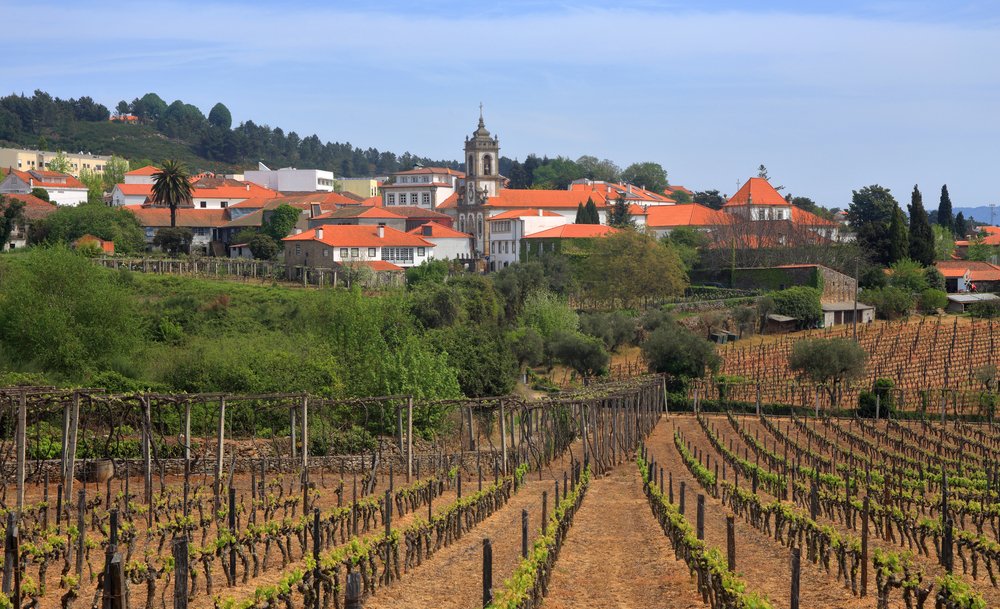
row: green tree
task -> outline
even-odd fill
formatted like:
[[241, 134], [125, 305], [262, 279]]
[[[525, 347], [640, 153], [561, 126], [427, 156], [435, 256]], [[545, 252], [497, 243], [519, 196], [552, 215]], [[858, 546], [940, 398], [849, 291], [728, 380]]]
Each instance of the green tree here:
[[705, 233], [689, 226], [678, 226], [662, 237], [660, 241], [670, 245], [677, 252], [683, 263], [686, 270], [690, 272], [698, 263], [702, 249], [709, 245], [709, 238]]
[[47, 217], [32, 223], [31, 242], [38, 244], [62, 244], [67, 246], [84, 235], [89, 234], [114, 243], [116, 252], [128, 254], [144, 251], [146, 245], [144, 231], [135, 215], [126, 209], [97, 205], [80, 205], [73, 207], [61, 207]]
[[150, 198], [155, 205], [168, 206], [170, 210], [171, 227], [176, 227], [176, 211], [178, 207], [186, 204], [190, 205], [192, 201], [192, 187], [187, 170], [178, 162], [174, 160], [168, 160], [163, 163], [160, 171], [153, 174], [153, 184]]
[[532, 328], [528, 327], [522, 327], [512, 331], [508, 339], [515, 357], [518, 363], [519, 369], [523, 369], [526, 366], [536, 366], [543, 363], [545, 355], [545, 348], [544, 341], [540, 334]]
[[937, 217], [937, 224], [950, 233], [954, 231], [954, 221], [952, 204], [948, 190], [947, 185], [942, 185], [939, 203]]
[[789, 360], [789, 368], [804, 378], [823, 385], [830, 395], [832, 404], [836, 405], [840, 387], [843, 382], [859, 378], [863, 375], [868, 355], [856, 341], [842, 337], [841, 339], [810, 339], [797, 341], [793, 345]]
[[79, 180], [88, 188], [88, 204], [95, 204], [99, 205], [103, 204], [104, 184], [103, 176], [87, 168], [80, 170]]
[[859, 301], [875, 306], [877, 316], [884, 319], [892, 320], [908, 316], [912, 311], [914, 304], [912, 293], [900, 288], [892, 286], [864, 289], [858, 295]]
[[67, 156], [64, 152], [60, 150], [51, 161], [48, 162], [46, 168], [51, 171], [67, 174], [71, 173], [71, 165]]
[[692, 203], [693, 199], [691, 195], [687, 192], [682, 190], [675, 190], [670, 194], [670, 198], [671, 198], [678, 204], [685, 204]]
[[926, 314], [931, 314], [940, 309], [946, 309], [948, 302], [947, 293], [943, 290], [931, 288], [927, 288], [920, 293], [919, 302], [920, 311]]
[[584, 155], [576, 160], [576, 164], [584, 173], [584, 177], [594, 181], [615, 182], [619, 181], [621, 173], [621, 169], [613, 162], [607, 159], [599, 160], [596, 157]]
[[679, 379], [691, 379], [704, 377], [707, 372], [714, 374], [718, 369], [721, 362], [714, 344], [694, 334], [682, 326], [672, 322], [668, 322], [660, 325], [650, 333], [641, 346], [643, 357], [652, 372], [667, 374]]
[[530, 294], [525, 301], [522, 320], [525, 325], [536, 330], [544, 340], [549, 340], [557, 333], [571, 333], [576, 331], [579, 325], [579, 319], [577, 313], [564, 301], [550, 292], [542, 290], [537, 290]]
[[230, 129], [232, 125], [232, 117], [228, 108], [220, 102], [212, 107], [208, 116], [208, 122], [214, 127], [226, 130]]
[[117, 156], [112, 156], [105, 164], [103, 172], [104, 189], [107, 191], [112, 191], [115, 185], [124, 182], [124, 176], [130, 170], [129, 162], [124, 158]]
[[[852, 201], [846, 214], [859, 244], [871, 258], [884, 266], [905, 255], [893, 257], [890, 233], [890, 225], [893, 221], [898, 205], [890, 190], [875, 184], [853, 192]], [[908, 246], [904, 245], [903, 253]]]
[[162, 228], [157, 231], [153, 239], [152, 244], [164, 252], [174, 255], [182, 253], [189, 253], [191, 244], [193, 239], [193, 231], [189, 228], [179, 227], [172, 227], [168, 228]]
[[651, 237], [633, 230], [624, 230], [604, 238], [595, 239], [589, 255], [580, 270], [582, 287], [589, 296], [608, 302], [618, 303], [625, 308], [633, 308], [638, 301], [645, 298], [661, 298], [683, 293], [687, 280], [680, 257], [674, 249], [660, 244]]
[[615, 201], [608, 213], [608, 225], [618, 228], [629, 228], [635, 226], [629, 208], [629, 204], [624, 194], [620, 194]]
[[653, 162], [642, 162], [630, 165], [622, 172], [621, 177], [624, 182], [639, 186], [651, 191], [661, 193], [669, 186], [667, 172], [660, 164]]
[[266, 234], [256, 234], [248, 241], [248, 246], [254, 258], [262, 260], [275, 260], [280, 252], [278, 243], [270, 236]]
[[597, 207], [592, 198], [588, 197], [588, 199], [585, 208], [587, 223], [592, 224], [600, 224], [600, 216]]
[[717, 210], [721, 209], [726, 204], [726, 199], [716, 190], [696, 191], [693, 198], [695, 203]]
[[559, 332], [552, 337], [548, 348], [551, 354], [557, 361], [573, 369], [586, 380], [595, 376], [601, 376], [607, 373], [610, 358], [601, 340], [575, 332]]
[[911, 203], [909, 207], [910, 222], [909, 231], [909, 257], [925, 266], [933, 264], [934, 260], [934, 235], [925, 209], [922, 202], [922, 195], [915, 184], [911, 197]]
[[35, 197], [47, 202], [51, 202], [50, 200], [50, 196], [46, 189], [40, 187], [32, 188], [31, 193]]
[[906, 291], [912, 294], [916, 294], [928, 287], [927, 276], [923, 267], [918, 262], [908, 259], [902, 259], [892, 264], [890, 268], [889, 285]]
[[23, 210], [25, 206], [24, 202], [14, 199], [9, 199], [0, 195], [0, 223], [0, 251], [4, 250], [13, 231], [18, 226], [23, 222], [24, 218]]
[[924, 270], [924, 274], [928, 287], [938, 290], [945, 291], [946, 289], [946, 281], [941, 271], [934, 266], [930, 266]]
[[577, 204], [578, 206], [574, 222], [576, 224], [586, 224], [586, 219], [584, 215], [585, 213], [585, 209], [582, 202]]
[[963, 212], [959, 212], [955, 217], [954, 224], [954, 233], [958, 239], [966, 239], [969, 230], [966, 219]]
[[555, 189], [562, 190], [568, 188], [571, 182], [584, 177], [584, 170], [573, 161], [563, 157], [557, 157], [541, 164], [534, 170], [532, 188], [541, 189]]
[[881, 254], [873, 252], [868, 252], [887, 265], [909, 257], [909, 239], [905, 216], [901, 209], [897, 207], [893, 212], [891, 221], [888, 228], [887, 237], [888, 235], [887, 251]]
[[932, 227], [934, 238], [934, 244], [935, 260], [950, 260], [954, 254], [955, 246], [954, 237], [950, 229], [936, 224]]
[[269, 236], [277, 242], [289, 235], [294, 228], [300, 217], [301, 211], [297, 208], [287, 204], [283, 203], [270, 212], [262, 227], [262, 232]]
[[796, 318], [800, 328], [814, 327], [821, 323], [823, 316], [821, 301], [821, 290], [812, 287], [796, 286], [787, 289], [778, 291], [771, 294], [774, 304], [776, 313]]

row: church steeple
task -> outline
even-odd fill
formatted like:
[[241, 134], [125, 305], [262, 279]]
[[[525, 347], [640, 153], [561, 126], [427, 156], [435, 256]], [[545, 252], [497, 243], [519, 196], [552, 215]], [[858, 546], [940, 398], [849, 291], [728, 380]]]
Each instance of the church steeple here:
[[497, 136], [491, 136], [490, 131], [486, 128], [483, 113], [483, 106], [481, 103], [478, 125], [471, 138], [466, 138], [465, 148], [466, 168], [465, 188], [463, 195], [465, 205], [476, 205], [484, 203], [489, 197], [495, 197], [502, 187], [503, 179], [498, 170], [499, 156], [499, 142]]

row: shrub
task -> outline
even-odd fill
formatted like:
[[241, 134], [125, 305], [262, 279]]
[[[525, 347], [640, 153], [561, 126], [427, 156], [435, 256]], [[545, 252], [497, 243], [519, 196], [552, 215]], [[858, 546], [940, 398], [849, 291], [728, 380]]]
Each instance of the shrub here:
[[877, 378], [870, 391], [862, 391], [860, 395], [857, 413], [860, 418], [874, 418], [877, 410], [880, 417], [892, 417], [895, 412], [895, 405], [894, 380], [887, 378]]
[[858, 297], [860, 301], [875, 306], [877, 314], [879, 318], [892, 320], [908, 316], [912, 311], [914, 304], [911, 294], [897, 287], [890, 287], [866, 289], [861, 292]]
[[558, 297], [548, 291], [535, 291], [525, 301], [523, 318], [526, 325], [535, 329], [544, 339], [549, 340], [558, 333], [572, 333], [576, 331], [579, 325], [579, 319], [577, 313]]
[[248, 246], [254, 258], [262, 260], [273, 260], [278, 257], [279, 249], [279, 245], [271, 236], [264, 234], [256, 234], [248, 241]]
[[714, 344], [694, 334], [677, 324], [665, 324], [653, 331], [641, 346], [644, 358], [653, 372], [665, 373], [682, 379], [699, 378], [705, 375], [706, 371], [714, 372], [719, 368], [720, 360]]
[[918, 293], [929, 287], [924, 269], [919, 262], [908, 259], [902, 259], [891, 265], [888, 282], [890, 286], [902, 289], [910, 293]]
[[946, 282], [944, 277], [940, 270], [939, 270], [934, 266], [930, 266], [925, 269], [925, 278], [929, 288], [944, 291], [946, 290]]
[[637, 329], [635, 319], [621, 311], [616, 311], [609, 313], [595, 313], [585, 314], [580, 317], [580, 330], [585, 334], [601, 339], [604, 343], [606, 348], [613, 351], [624, 345], [635, 344]]
[[1000, 300], [995, 300], [989, 301], [978, 302], [968, 307], [968, 311], [971, 316], [979, 318], [995, 318], [1000, 316]]
[[610, 362], [610, 358], [602, 342], [598, 339], [575, 332], [560, 331], [554, 334], [549, 345], [549, 351], [556, 360], [573, 369], [582, 376], [587, 377], [605, 375]]
[[819, 289], [809, 287], [797, 286], [776, 292], [771, 295], [774, 302], [775, 312], [779, 314], [795, 318], [799, 320], [798, 324], [801, 328], [818, 326], [823, 317], [821, 302], [821, 293]]
[[919, 307], [921, 312], [928, 314], [935, 313], [937, 310], [946, 308], [948, 303], [947, 295], [943, 290], [929, 288], [922, 291], [919, 298]]
[[162, 228], [157, 231], [152, 242], [153, 246], [160, 248], [163, 251], [171, 254], [188, 253], [193, 239], [193, 233], [190, 228]]

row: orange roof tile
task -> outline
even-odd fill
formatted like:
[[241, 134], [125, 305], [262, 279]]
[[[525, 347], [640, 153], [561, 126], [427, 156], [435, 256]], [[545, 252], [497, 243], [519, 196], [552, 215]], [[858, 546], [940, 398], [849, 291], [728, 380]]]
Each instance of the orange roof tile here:
[[1000, 266], [990, 263], [982, 261], [976, 261], [959, 260], [955, 261], [939, 261], [935, 263], [936, 268], [947, 278], [962, 277], [968, 272], [970, 280], [975, 281], [1000, 281]]
[[744, 206], [748, 204], [757, 205], [788, 206], [790, 205], [766, 179], [760, 178], [750, 178], [729, 200], [724, 207], [739, 206]]
[[604, 237], [619, 232], [619, 229], [605, 225], [585, 224], [568, 224], [552, 228], [528, 235], [523, 238], [528, 239], [567, 238], [591, 238]]
[[410, 206], [394, 206], [390, 208], [392, 213], [408, 218], [415, 218], [422, 219], [451, 221], [451, 217], [446, 214], [425, 208]]
[[[465, 239], [472, 238], [470, 234], [464, 233], [445, 226], [435, 222], [428, 222], [407, 232], [411, 234], [423, 237], [444, 238], [461, 238]], [[429, 235], [424, 231], [429, 226], [431, 231]]]
[[496, 208], [520, 208], [575, 209], [581, 203], [586, 204], [588, 199], [592, 199], [598, 208], [606, 207], [607, 201], [604, 194], [594, 190], [546, 190], [524, 189], [503, 189], [494, 197], [488, 199], [486, 206]]
[[[195, 228], [220, 227], [228, 222], [227, 209], [222, 209], [177, 208], [176, 225], [180, 227]], [[137, 217], [141, 225], [145, 227], [170, 227], [170, 209], [166, 207], [145, 207], [141, 205], [127, 205], [122, 208], [129, 211]]]
[[797, 225], [812, 226], [818, 226], [834, 228], [839, 228], [840, 226], [837, 222], [825, 219], [813, 213], [796, 206], [792, 206], [792, 222]]
[[32, 220], [43, 218], [56, 211], [57, 207], [56, 205], [41, 199], [31, 194], [5, 193], [0, 195], [0, 198], [5, 198], [9, 200], [17, 200], [22, 202], [26, 205], [21, 211], [27, 219]]
[[[383, 227], [384, 233], [382, 238], [378, 237], [378, 227], [361, 225], [323, 225], [286, 238], [282, 241], [309, 241], [318, 240], [332, 247], [356, 247], [409, 246], [432, 247], [435, 245], [418, 236], [410, 234], [388, 227]], [[323, 231], [323, 239], [316, 239], [316, 233], [319, 229]]]
[[148, 165], [128, 172], [124, 175], [137, 176], [151, 176], [161, 171], [161, 169], [151, 165]]
[[[378, 260], [367, 260], [358, 262], [346, 263], [347, 265], [356, 264], [361, 264], [369, 267], [372, 271], [379, 272], [401, 272], [406, 269], [386, 261]], [[344, 266], [343, 262], [340, 266]]]
[[395, 213], [387, 209], [354, 205], [356, 206], [344, 207], [316, 216], [314, 219], [338, 219], [361, 218], [386, 219], [404, 219], [405, 216]]
[[731, 217], [724, 213], [701, 205], [693, 204], [685, 204], [658, 206], [651, 206], [646, 209], [646, 225], [652, 227], [701, 226], [711, 226], [726, 225], [731, 223]]
[[46, 188], [69, 189], [81, 189], [86, 190], [86, 186], [76, 178], [68, 174], [45, 170], [39, 170], [23, 171], [11, 169], [9, 172], [25, 183], [35, 187]]
[[489, 218], [488, 221], [514, 219], [525, 217], [560, 217], [560, 214], [545, 210], [528, 208], [530, 209], [520, 209], [510, 210]]
[[152, 184], [133, 184], [121, 183], [114, 186], [126, 196], [138, 196], [149, 197], [152, 193]]
[[400, 172], [396, 172], [392, 175], [403, 175], [426, 174], [443, 174], [453, 176], [460, 178], [464, 178], [465, 174], [460, 171], [448, 168], [436, 167], [423, 167]]

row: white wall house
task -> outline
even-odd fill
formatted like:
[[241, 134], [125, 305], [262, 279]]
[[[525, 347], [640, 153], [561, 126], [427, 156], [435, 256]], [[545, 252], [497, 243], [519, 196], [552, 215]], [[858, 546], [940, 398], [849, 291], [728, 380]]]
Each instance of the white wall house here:
[[323, 170], [287, 168], [272, 170], [262, 163], [258, 163], [258, 170], [249, 170], [244, 172], [243, 179], [269, 189], [284, 192], [295, 192], [334, 191], [335, 178], [332, 172]]
[[88, 201], [88, 192], [86, 186], [76, 178], [70, 175], [46, 170], [39, 170], [21, 171], [12, 169], [5, 179], [0, 184], [0, 194], [30, 194], [34, 188], [40, 188], [47, 191], [50, 203], [67, 206], [75, 206]]
[[539, 209], [524, 209], [505, 212], [489, 218], [490, 233], [490, 252], [489, 265], [491, 270], [499, 270], [510, 265], [519, 262], [520, 241], [526, 235], [536, 233], [546, 229], [563, 225], [571, 222], [567, 217], [555, 211]]
[[141, 184], [152, 185], [154, 182], [154, 175], [160, 172], [160, 169], [154, 166], [149, 165], [144, 167], [129, 171], [124, 176], [124, 184]]
[[405, 268], [419, 265], [434, 257], [432, 252], [435, 244], [419, 236], [382, 226], [327, 225], [317, 227], [283, 239], [285, 261], [287, 265], [317, 268], [332, 268], [340, 264], [381, 261]]
[[458, 181], [464, 177], [464, 173], [448, 168], [435, 168], [418, 168], [393, 174], [389, 183], [385, 183], [381, 186], [383, 206], [389, 208], [396, 206], [408, 206], [435, 209], [456, 192]]
[[410, 231], [409, 234], [416, 235], [436, 245], [431, 256], [435, 259], [450, 260], [468, 260], [473, 257], [472, 236], [452, 229], [436, 222], [429, 222]]

